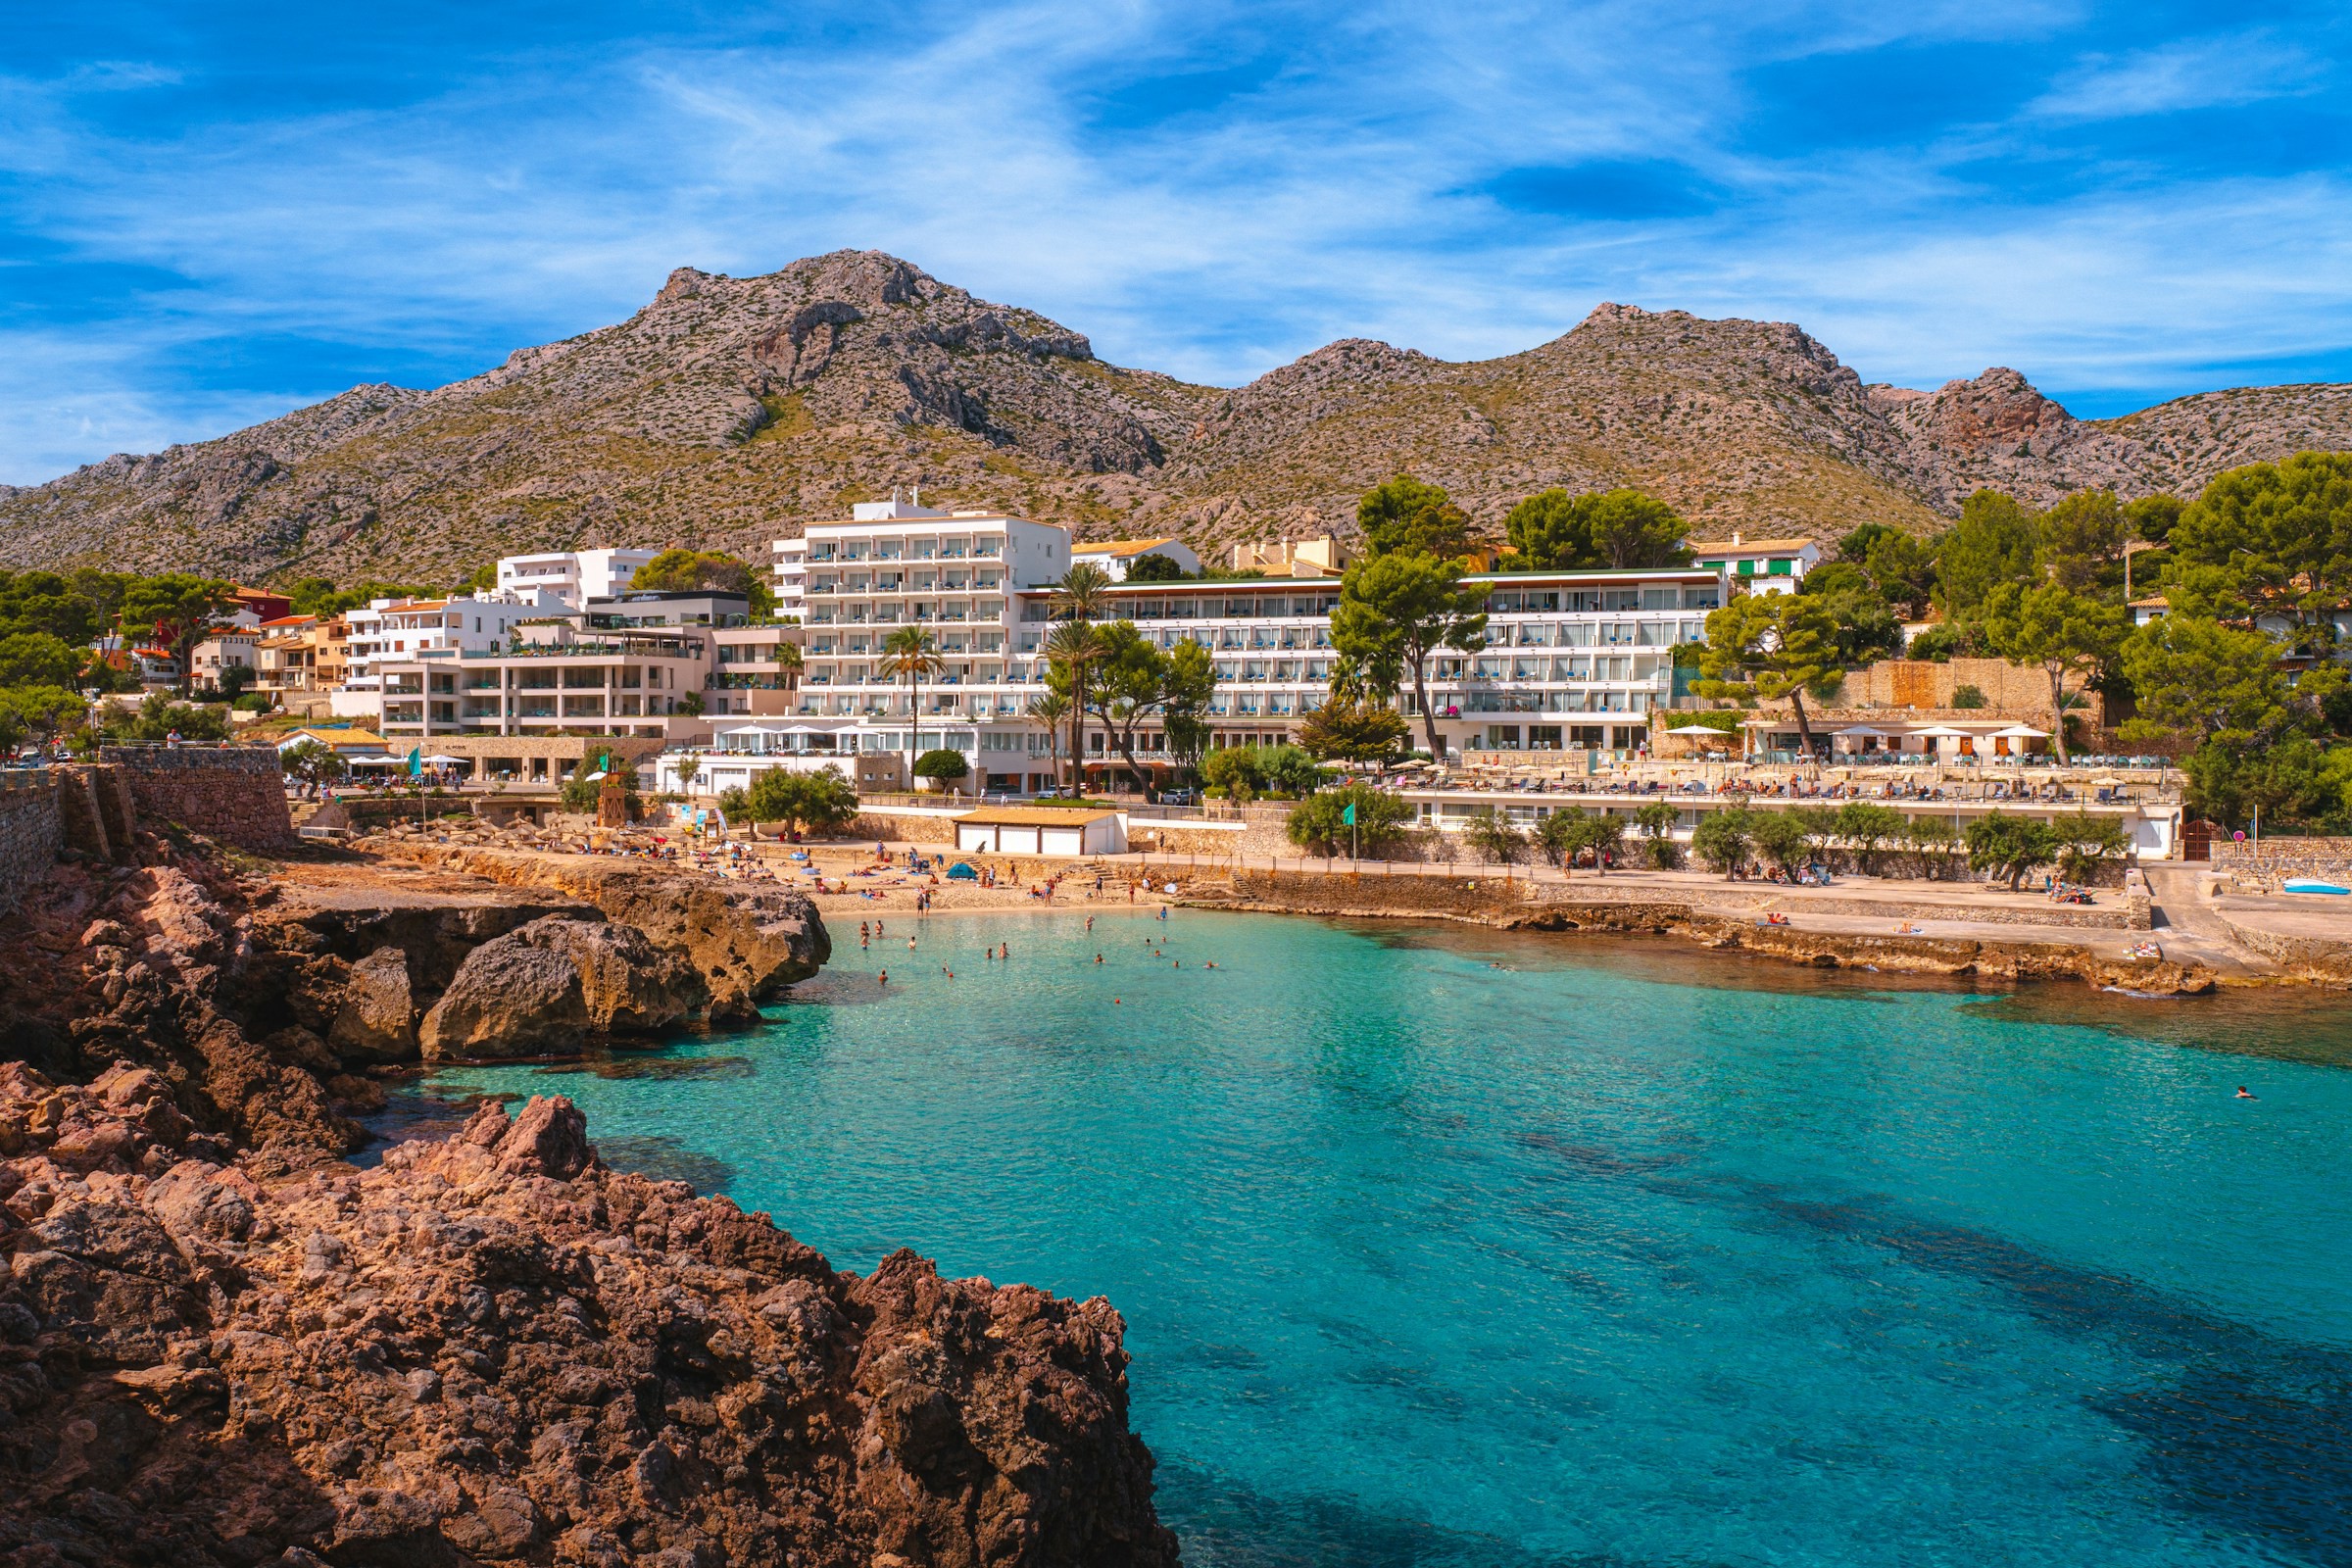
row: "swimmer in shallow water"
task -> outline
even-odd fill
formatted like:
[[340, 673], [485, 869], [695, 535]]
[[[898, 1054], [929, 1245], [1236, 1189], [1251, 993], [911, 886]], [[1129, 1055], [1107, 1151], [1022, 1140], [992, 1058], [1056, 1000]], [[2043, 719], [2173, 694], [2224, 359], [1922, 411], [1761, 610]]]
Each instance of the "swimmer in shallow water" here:
[[2255, 1100], [2259, 1098], [2253, 1094], [2244, 1086], [2239, 1086], [2236, 1090], [2234, 1098], [2242, 1100]]

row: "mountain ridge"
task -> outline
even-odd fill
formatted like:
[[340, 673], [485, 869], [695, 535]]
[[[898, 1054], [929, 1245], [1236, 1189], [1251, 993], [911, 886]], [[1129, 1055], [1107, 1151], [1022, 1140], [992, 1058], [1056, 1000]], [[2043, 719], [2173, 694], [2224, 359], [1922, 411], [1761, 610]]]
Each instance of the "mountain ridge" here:
[[1930, 529], [1985, 484], [2040, 506], [2082, 486], [2191, 493], [2222, 468], [2314, 446], [2352, 446], [2352, 386], [2319, 384], [2199, 392], [2112, 419], [2079, 420], [2014, 369], [1997, 367], [1930, 391], [1868, 383], [1801, 326], [1602, 303], [1566, 333], [1511, 356], [1455, 363], [1366, 338], [1341, 338], [1230, 390], [1102, 362], [1086, 336], [1031, 310], [988, 302], [882, 252], [844, 250], [744, 279], [678, 268], [647, 305], [620, 322], [513, 353], [494, 368], [431, 389], [368, 383], [238, 432], [143, 456], [118, 454], [43, 484], [0, 491], [0, 565], [185, 566], [255, 578], [288, 573], [454, 579], [500, 553], [608, 543], [684, 544], [765, 556], [766, 540], [901, 485], [1075, 526], [1081, 537], [1173, 532], [1206, 553], [1241, 541], [1351, 528], [1355, 497], [1400, 468], [1446, 486], [1490, 530], [1516, 500], [1547, 486], [1642, 485], [1683, 510], [1700, 538], [1746, 530], [1840, 532], [1866, 520]]

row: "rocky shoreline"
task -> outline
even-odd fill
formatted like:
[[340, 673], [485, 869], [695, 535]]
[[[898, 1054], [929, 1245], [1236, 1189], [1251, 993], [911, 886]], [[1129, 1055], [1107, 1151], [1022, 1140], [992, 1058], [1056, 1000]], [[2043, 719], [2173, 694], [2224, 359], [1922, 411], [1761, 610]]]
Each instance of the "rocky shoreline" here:
[[1181, 902], [1199, 907], [1355, 918], [1448, 920], [1511, 930], [1649, 935], [1687, 941], [1717, 952], [1737, 952], [1822, 968], [1847, 967], [1942, 976], [2013, 979], [2078, 979], [2102, 988], [2147, 996], [2208, 995], [2223, 982], [2213, 969], [2198, 962], [2116, 959], [2076, 942], [1958, 938], [1811, 930], [1713, 912], [1687, 901], [1603, 898], [1529, 903], [1521, 889], [1488, 879], [1452, 877], [1364, 878], [1245, 870], [1190, 879]]
[[481, 858], [461, 871], [345, 858], [259, 862], [191, 839], [143, 836], [128, 865], [69, 857], [0, 928], [0, 1564], [662, 1564], [665, 1568], [1174, 1563], [1177, 1546], [1152, 1509], [1152, 1457], [1128, 1426], [1122, 1321], [1107, 1301], [1072, 1303], [1024, 1287], [948, 1280], [906, 1251], [860, 1279], [722, 1198], [605, 1167], [568, 1101], [482, 1106], [456, 1137], [395, 1146], [366, 1172], [345, 1163], [391, 1075], [437, 1057], [572, 1054], [742, 1019], [829, 955], [823, 923], [802, 895], [587, 858]]

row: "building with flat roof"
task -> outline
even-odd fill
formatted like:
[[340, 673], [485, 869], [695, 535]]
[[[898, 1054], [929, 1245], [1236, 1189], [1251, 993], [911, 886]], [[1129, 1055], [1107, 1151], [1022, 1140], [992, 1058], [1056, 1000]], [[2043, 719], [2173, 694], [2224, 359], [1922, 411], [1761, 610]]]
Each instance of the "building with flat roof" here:
[[1752, 593], [1793, 593], [1807, 571], [1824, 558], [1818, 542], [1806, 536], [1747, 540], [1736, 530], [1730, 540], [1696, 541], [1690, 546], [1699, 565], [1719, 569]]
[[1062, 857], [1126, 853], [1127, 845], [1124, 814], [1114, 809], [1098, 808], [1000, 806], [983, 808], [955, 818], [957, 850], [967, 852]]
[[651, 563], [662, 552], [644, 548], [603, 548], [587, 550], [543, 552], [501, 558], [496, 564], [496, 585], [499, 592], [517, 594], [526, 600], [543, 591], [571, 609], [582, 609], [590, 599], [612, 598], [623, 592], [639, 567]]
[[1197, 575], [1201, 566], [1199, 557], [1180, 541], [1171, 537], [1103, 541], [1075, 544], [1071, 547], [1071, 564], [1092, 564], [1101, 568], [1114, 581], [1124, 581], [1138, 563], [1147, 557], [1160, 557], [1170, 562], [1186, 574]]
[[[821, 733], [828, 756], [953, 749], [967, 755], [972, 789], [1020, 794], [1052, 789], [1060, 781], [1062, 739], [1023, 715], [1046, 689], [1045, 646], [1056, 619], [1051, 592], [1073, 559], [1065, 530], [983, 512], [938, 513], [896, 501], [860, 506], [853, 521], [812, 525], [804, 537], [775, 543], [779, 611], [800, 617], [798, 686], [776, 683], [760, 720], [788, 719]], [[1672, 700], [1672, 647], [1704, 638], [1704, 615], [1723, 602], [1725, 572], [1693, 566], [1621, 571], [1474, 574], [1464, 580], [1487, 588], [1491, 623], [1487, 648], [1438, 656], [1429, 673], [1430, 711], [1447, 749], [1632, 750], [1647, 743], [1650, 711]], [[1164, 648], [1195, 641], [1212, 653], [1220, 679], [1206, 715], [1210, 747], [1282, 744], [1328, 692], [1338, 580], [1313, 577], [1117, 583], [1106, 612]], [[915, 690], [886, 670], [884, 644], [909, 624], [927, 631], [943, 667]], [[1085, 769], [1097, 780], [1125, 768], [1098, 725], [1089, 724]], [[747, 747], [737, 766], [797, 765], [811, 737], [792, 745]], [[1143, 765], [1172, 768], [1163, 729], [1147, 721], [1136, 737]], [[1420, 737], [1418, 699], [1408, 690], [1399, 699]], [[716, 725], [719, 746], [736, 726]]]

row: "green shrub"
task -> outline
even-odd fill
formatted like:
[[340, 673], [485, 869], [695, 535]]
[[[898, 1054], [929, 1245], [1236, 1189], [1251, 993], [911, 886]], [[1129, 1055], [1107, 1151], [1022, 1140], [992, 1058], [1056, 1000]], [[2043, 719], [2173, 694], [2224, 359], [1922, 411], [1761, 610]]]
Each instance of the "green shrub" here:
[[922, 753], [913, 765], [913, 772], [916, 777], [940, 780], [959, 780], [968, 776], [970, 769], [968, 760], [962, 752], [939, 747]]
[[[1414, 808], [1399, 795], [1360, 783], [1311, 794], [1291, 810], [1285, 830], [1293, 842], [1316, 854], [1345, 854], [1352, 847], [1376, 855], [1400, 838], [1414, 815]], [[1352, 827], [1342, 819], [1351, 805], [1357, 818]]]
[[1693, 834], [1693, 848], [1696, 854], [1711, 866], [1729, 876], [1749, 858], [1752, 843], [1751, 835], [1752, 813], [1745, 808], [1734, 808], [1703, 814]]
[[774, 767], [759, 775], [748, 792], [747, 812], [756, 821], [787, 823], [818, 836], [834, 834], [849, 825], [859, 812], [857, 792], [837, 766], [829, 764], [815, 771], [798, 772]]

